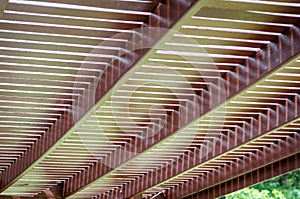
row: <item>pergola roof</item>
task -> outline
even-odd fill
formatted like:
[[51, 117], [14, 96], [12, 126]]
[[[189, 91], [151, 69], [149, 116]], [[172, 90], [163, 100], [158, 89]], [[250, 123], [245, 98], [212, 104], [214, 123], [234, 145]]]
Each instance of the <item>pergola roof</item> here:
[[300, 1], [282, 0], [115, 0], [8, 0], [0, 3], [3, 12], [0, 16], [0, 149], [0, 197], [71, 198], [79, 199], [102, 198], [214, 198], [300, 167], [300, 93]]

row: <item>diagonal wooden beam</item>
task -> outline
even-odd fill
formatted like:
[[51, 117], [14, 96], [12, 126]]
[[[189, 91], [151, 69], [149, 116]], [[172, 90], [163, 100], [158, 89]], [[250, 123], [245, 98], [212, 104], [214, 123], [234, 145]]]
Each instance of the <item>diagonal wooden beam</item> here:
[[[271, 146], [270, 151], [256, 151], [257, 154], [251, 154], [247, 160], [243, 160], [239, 161], [235, 164], [226, 165], [220, 170], [215, 170], [206, 175], [202, 177], [197, 177], [197, 178], [186, 183], [178, 186], [170, 190], [169, 196], [176, 198], [180, 198], [195, 192], [204, 190], [209, 187], [217, 187], [221, 183], [225, 182], [228, 180], [244, 174], [248, 172], [264, 166], [272, 162], [285, 158], [289, 156], [300, 152], [300, 144], [299, 146], [300, 138], [300, 132], [292, 134], [292, 135], [281, 142], [278, 143], [277, 146]], [[219, 175], [216, 173], [220, 171]], [[206, 198], [204, 197], [198, 197], [201, 198]], [[213, 196], [209, 198], [214, 198]]]
[[[231, 71], [237, 76], [235, 77], [229, 73], [225, 79], [227, 80], [226, 85], [226, 98], [227, 100], [241, 92], [249, 86], [271, 73], [276, 69], [293, 57], [298, 55], [300, 52], [300, 47], [299, 42], [300, 38], [299, 31], [299, 24], [296, 26], [291, 28], [284, 32], [282, 38], [281, 36], [274, 40], [271, 44], [267, 45], [247, 61], [243, 69], [237, 67], [236, 71]], [[192, 113], [193, 116], [188, 119], [185, 124], [178, 124], [173, 121], [177, 121], [179, 117], [177, 114], [170, 115], [167, 119], [167, 124], [171, 124], [168, 127], [163, 129], [161, 133], [144, 143], [139, 140], [134, 140], [131, 146], [141, 146], [136, 149], [136, 153], [141, 153], [150, 147], [155, 145], [178, 130], [183, 126], [191, 122], [202, 114], [208, 113], [212, 109], [224, 102], [220, 101], [212, 107], [202, 105], [200, 106], [205, 108], [199, 113]], [[85, 187], [86, 183], [82, 184], [82, 179], [90, 178], [93, 180], [87, 180], [91, 182], [108, 173], [112, 169], [99, 164], [95, 164], [88, 169], [66, 182], [65, 195], [63, 196], [69, 196]], [[137, 194], [148, 188], [157, 184], [185, 170], [188, 167], [182, 167], [181, 169], [171, 175], [170, 174], [166, 175], [162, 178], [153, 178], [154, 173], [147, 174], [140, 178], [125, 185], [123, 197], [128, 198]], [[120, 165], [124, 158], [121, 153], [115, 153], [110, 156], [110, 159], [117, 160], [113, 167]], [[207, 95], [204, 101], [211, 101], [208, 99], [215, 97]], [[157, 176], [162, 176], [159, 172], [163, 173], [165, 170], [163, 169], [159, 171]], [[91, 175], [95, 170], [99, 171], [98, 173]], [[125, 161], [129, 160], [131, 157], [126, 157]], [[270, 55], [268, 56], [260, 56], [262, 55]], [[279, 59], [274, 59], [275, 56]], [[143, 182], [147, 181], [147, 183], [140, 183]], [[233, 145], [229, 147], [234, 147]]]
[[[213, 149], [213, 152], [209, 153], [204, 159], [200, 159], [201, 155], [201, 151], [197, 151], [194, 153], [190, 153], [185, 159], [178, 162], [175, 161], [170, 167], [166, 168], [164, 167], [159, 169], [154, 172], [148, 173], [137, 179], [125, 185], [124, 192], [124, 197], [129, 198], [135, 196], [143, 191], [179, 174], [200, 164], [204, 161], [208, 160], [226, 152], [227, 151], [234, 148], [255, 138], [259, 135], [266, 133], [272, 129], [284, 124], [300, 116], [299, 113], [299, 96], [290, 102], [294, 105], [286, 107], [285, 112], [273, 116], [268, 120], [261, 121], [260, 124], [257, 123], [254, 129], [258, 130], [250, 132], [256, 132], [242, 140], [237, 138], [237, 135], [224, 138], [225, 139], [217, 143]], [[300, 47], [299, 42], [300, 38], [299, 29], [299, 23], [294, 27], [289, 29], [283, 33], [284, 37], [278, 37], [277, 40], [266, 46], [252, 58], [255, 62], [246, 61], [246, 70], [242, 71], [234, 71], [235, 74], [238, 74], [236, 78], [227, 77], [228, 81], [226, 85], [226, 90], [228, 94], [225, 99], [228, 100], [242, 92], [251, 85], [255, 83], [281, 66], [286, 63], [292, 58], [299, 55], [300, 51]], [[266, 125], [269, 121], [279, 121], [279, 123], [270, 122], [269, 126]], [[202, 114], [204, 114], [211, 110], [207, 108]], [[170, 135], [175, 132], [169, 131], [165, 134]], [[261, 57], [262, 53], [270, 56]], [[288, 118], [283, 117], [284, 113], [288, 115]], [[205, 96], [209, 99], [215, 96]], [[231, 143], [228, 145], [224, 145], [224, 143]], [[274, 57], [278, 57], [280, 59], [274, 59]], [[156, 143], [160, 142], [157, 138]], [[235, 143], [237, 139], [239, 141]], [[168, 171], [174, 171], [172, 172], [166, 172]]]
[[[3, 172], [1, 180], [0, 192], [3, 191], [24, 175], [40, 161], [50, 153], [49, 151], [54, 148], [57, 143], [63, 140], [67, 132], [80, 120], [84, 117], [95, 104], [95, 103], [87, 99], [88, 97], [84, 96], [89, 91], [85, 91], [82, 97], [78, 98], [76, 105], [81, 106], [80, 110], [67, 110], [56, 123], [28, 150], [27, 150], [23, 156], [16, 160], [14, 164]], [[158, 2], [156, 7], [145, 23], [141, 28], [142, 29], [148, 27], [170, 28], [192, 5], [196, 0], [190, 0], [183, 2], [179, 0], [172, 0], [165, 3]], [[114, 60], [111, 67], [107, 67], [98, 84], [96, 91], [95, 102], [97, 103], [128, 70], [150, 49], [144, 49], [135, 53], [135, 56], [130, 57], [130, 62], [126, 63]], [[160, 31], [156, 34], [151, 36], [151, 44], [147, 43], [147, 46], [154, 45], [158, 40], [161, 37], [167, 32], [164, 31]], [[134, 34], [131, 40], [133, 44], [141, 41]], [[125, 46], [129, 52], [134, 46], [131, 45]], [[72, 112], [77, 111], [77, 116], [75, 119]], [[125, 56], [129, 57], [129, 55], [123, 55]]]
[[[290, 153], [288, 157], [281, 159], [274, 160], [271, 164], [269, 164], [255, 168], [257, 169], [248, 170], [244, 173], [240, 173], [233, 178], [230, 178], [230, 180], [221, 183], [213, 186], [209, 188], [198, 192], [191, 195], [185, 196], [182, 198], [191, 199], [211, 199], [216, 198], [255, 184], [286, 173], [294, 170], [300, 167], [300, 152], [292, 155]], [[294, 151], [293, 146], [287, 147]], [[279, 150], [279, 154], [281, 154], [280, 152]]]
[[[276, 129], [279, 129], [283, 126], [295, 120], [299, 119], [300, 115], [300, 95], [297, 95], [287, 103], [280, 104], [282, 110], [274, 114], [270, 115], [270, 117], [263, 119], [252, 124], [250, 128], [245, 128], [241, 133], [239, 129], [231, 136], [222, 137], [219, 142], [217, 142], [211, 152], [205, 157], [201, 158], [201, 150], [196, 150], [192, 153], [189, 153], [179, 161], [176, 161], [172, 164], [154, 171], [143, 176], [132, 183], [128, 183], [125, 187], [125, 198], [135, 196], [138, 191], [142, 191], [163, 182], [163, 181], [174, 177], [199, 165], [204, 165], [213, 159], [220, 157], [224, 154], [226, 154], [233, 150], [237, 147], [243, 145], [261, 137], [267, 133]], [[283, 144], [279, 144], [281, 148], [272, 148], [272, 153], [271, 154], [267, 152], [263, 153], [264, 156], [260, 155], [254, 157], [250, 157], [251, 162], [243, 162], [242, 165], [228, 165], [222, 172], [221, 176], [215, 173], [205, 177], [205, 179], [198, 177], [184, 184], [179, 184], [168, 193], [169, 198], [179, 198], [205, 188], [213, 186], [253, 169], [257, 168], [263, 165], [281, 158], [284, 158], [300, 151], [300, 135], [297, 133]], [[239, 139], [240, 134], [249, 135], [244, 139]], [[154, 176], [162, 176], [158, 178], [154, 178]], [[135, 187], [135, 189], [130, 189], [131, 187]], [[138, 186], [142, 184], [145, 186]]]

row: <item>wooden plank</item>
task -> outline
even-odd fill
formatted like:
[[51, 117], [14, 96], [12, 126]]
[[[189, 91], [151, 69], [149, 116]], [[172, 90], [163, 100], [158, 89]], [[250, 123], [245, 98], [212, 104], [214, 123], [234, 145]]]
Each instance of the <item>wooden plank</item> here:
[[30, 42], [30, 41], [43, 42], [48, 45], [54, 44], [57, 43], [58, 47], [61, 43], [61, 45], [65, 44], [67, 46], [98, 46], [98, 45], [116, 48], [120, 48], [124, 47], [127, 40], [123, 39], [109, 40], [110, 38], [93, 37], [85, 36], [72, 35], [68, 34], [68, 35], [61, 34], [45, 33], [34, 32], [19, 30], [0, 29], [0, 38], [3, 40], [7, 39], [7, 41], [14, 40], [24, 40]]
[[23, 14], [19, 14], [9, 13], [9, 11], [7, 11], [2, 18], [2, 20], [14, 21], [23, 22], [42, 23], [45, 24], [54, 24], [57, 26], [61, 25], [70, 26], [87, 27], [91, 29], [93, 28], [97, 28], [102, 29], [104, 32], [106, 28], [107, 29], [126, 30], [134, 29], [139, 27], [139, 24], [133, 24], [127, 23], [129, 24], [115, 22], [103, 21], [87, 20], [75, 18], [67, 18], [61, 17], [63, 18], [52, 16], [36, 16], [24, 13]]
[[231, 32], [231, 30], [220, 29], [214, 30], [210, 30], [202, 28], [202, 30], [198, 30], [193, 28], [186, 28], [181, 31], [181, 33], [189, 35], [198, 35], [205, 36], [218, 37], [221, 33], [223, 37], [228, 38], [242, 39], [251, 40], [261, 40], [268, 41], [272, 40], [276, 38], [276, 36], [269, 35], [265, 34], [264, 35], [258, 34], [253, 33], [255, 32], [250, 32], [244, 31], [243, 33], [241, 32], [237, 32], [240, 30], [234, 30], [234, 32]]
[[[221, 0], [212, 0], [210, 4], [206, 7], [213, 8], [226, 9], [230, 10], [247, 11], [247, 10], [268, 12], [287, 13], [299, 14], [300, 12], [300, 10], [295, 6], [289, 6], [275, 5], [261, 4], [254, 1], [251, 3], [243, 1], [236, 2], [232, 1], [225, 1], [225, 2]], [[296, 1], [290, 0], [289, 0], [285, 2], [290, 2], [292, 3]], [[272, 1], [275, 2], [277, 1]]]
[[110, 14], [108, 13], [96, 11], [84, 10], [80, 10], [80, 12], [78, 12], [78, 10], [63, 8], [59, 8], [47, 7], [28, 5], [16, 4], [10, 3], [9, 5], [8, 3], [6, 10], [10, 11], [23, 12], [31, 13], [44, 14], [55, 15], [63, 17], [65, 16], [70, 17], [75, 17], [91, 19], [98, 20], [115, 20], [128, 21], [132, 21], [136, 23], [140, 23], [148, 18], [146, 17], [148, 16], [136, 15], [130, 15], [119, 13]]
[[[297, 22], [297, 18], [291, 17], [284, 17], [268, 15], [247, 12], [247, 10], [240, 10], [232, 9], [224, 7], [224, 8], [216, 6], [217, 7], [211, 6], [213, 7], [205, 7], [198, 11], [198, 12], [195, 16], [205, 17], [212, 18], [216, 18], [222, 20], [227, 19], [241, 21], [246, 21], [256, 23], [267, 23], [274, 24], [273, 27], [276, 26], [277, 23], [285, 25], [288, 24], [293, 24]], [[282, 7], [279, 9], [283, 9]], [[259, 8], [261, 7], [260, 5]]]
[[[143, 11], [152, 11], [153, 8], [158, 4], [158, 0], [151, 0], [147, 2], [139, 1], [117, 1], [103, 0], [99, 1], [89, 0], [82, 1], [78, 0], [45, 0], [42, 2], [55, 3], [60, 3], [64, 4], [77, 5], [91, 7], [100, 8], [104, 8], [119, 9], [124, 10]], [[40, 0], [32, 0], [37, 2]]]
[[[69, 63], [70, 65], [76, 63], [74, 64], [79, 63], [84, 66], [85, 53], [79, 56], [74, 53], [69, 53], [65, 52], [57, 53], [55, 51], [49, 52], [44, 51], [44, 52], [40, 51], [40, 52], [34, 50], [18, 49], [14, 50], [14, 49], [11, 50], [3, 48], [3, 50], [0, 50], [0, 57], [5, 58], [23, 59], [36, 60], [49, 61], [60, 62]], [[112, 57], [109, 57], [105, 55], [100, 55], [97, 57], [98, 55], [94, 55], [89, 58], [90, 63], [91, 61], [93, 65], [98, 65], [103, 69], [105, 69], [106, 63], [110, 63]]]
[[[53, 43], [41, 42], [29, 40], [14, 40], [10, 41], [1, 38], [1, 48], [11, 48], [26, 49], [30, 50], [30, 49], [46, 51], [57, 51], [69, 53], [74, 53], [82, 54], [91, 53], [93, 49], [97, 48], [98, 47], [96, 45], [90, 46], [85, 46], [81, 47], [81, 46], [75, 44], [71, 46], [68, 46], [68, 44]], [[92, 53], [96, 56], [97, 54], [101, 54], [109, 56], [118, 55], [119, 48], [115, 48], [108, 46], [103, 46], [103, 49], [101, 45], [98, 48], [96, 53]]]
[[[37, 33], [55, 34], [70, 35], [80, 36], [104, 38], [108, 38], [112, 37], [116, 34], [121, 33], [117, 29], [112, 31], [92, 30], [86, 27], [86, 29], [78, 29], [78, 27], [66, 28], [60, 27], [56, 27], [55, 24], [50, 24], [48, 27], [47, 24], [39, 24], [35, 25], [25, 24], [15, 23], [11, 21], [1, 21], [0, 19], [0, 29], [17, 31], [21, 31]], [[128, 38], [131, 34], [129, 33], [125, 33], [121, 35], [124, 38]]]

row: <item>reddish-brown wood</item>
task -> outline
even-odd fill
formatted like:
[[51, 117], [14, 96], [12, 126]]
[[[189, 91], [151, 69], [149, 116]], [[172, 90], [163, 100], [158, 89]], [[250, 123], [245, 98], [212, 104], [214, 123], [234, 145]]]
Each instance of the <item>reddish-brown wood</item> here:
[[298, 153], [278, 160], [266, 165], [250, 171], [251, 172], [241, 173], [234, 178], [216, 185], [193, 194], [188, 196], [182, 197], [188, 199], [213, 199], [238, 190], [257, 183], [263, 181], [267, 180], [271, 178], [294, 170], [300, 168], [300, 154]]
[[[125, 197], [131, 197], [159, 183], [163, 182], [163, 179], [169, 179], [195, 166], [242, 144], [255, 138], [260, 135], [262, 135], [275, 128], [279, 125], [282, 125], [300, 116], [291, 113], [296, 113], [299, 107], [299, 103], [295, 98], [292, 106], [286, 107], [283, 112], [278, 113], [267, 119], [262, 117], [260, 122], [257, 122], [248, 130], [254, 133], [243, 133], [249, 136], [241, 139], [237, 136], [240, 135], [238, 128], [234, 135], [230, 137], [225, 137], [214, 145], [213, 151], [207, 155], [204, 159], [197, 158], [202, 151], [196, 149], [195, 153], [191, 153], [187, 156], [189, 161], [185, 161], [180, 158], [172, 164], [171, 168], [169, 171], [162, 179], [153, 177], [153, 174], [160, 175], [164, 175], [164, 168], [158, 169], [157, 171], [146, 174], [137, 180], [125, 185]], [[280, 37], [277, 39], [275, 44], [268, 45], [254, 56], [256, 61], [247, 61], [246, 64], [248, 71], [243, 71], [238, 73], [238, 77], [227, 82], [228, 99], [242, 91], [250, 85], [257, 81], [285, 63], [292, 57], [300, 55], [300, 47], [299, 43], [300, 37], [299, 33], [293, 27], [284, 34], [288, 37]], [[260, 57], [261, 54], [271, 54], [274, 56], [268, 56]], [[215, 96], [206, 96], [205, 101], [210, 101], [208, 99]], [[147, 181], [146, 185], [138, 187], [141, 183]], [[168, 131], [166, 136], [171, 135], [174, 131]], [[209, 111], [208, 106], [206, 106], [206, 110], [204, 109], [203, 113]], [[267, 121], [281, 121], [278, 123], [269, 122]], [[154, 144], [160, 141], [159, 139], [155, 139]], [[282, 57], [282, 59], [274, 59], [274, 57]], [[288, 113], [288, 118], [282, 116]], [[181, 165], [181, 161], [185, 163], [182, 167]], [[136, 189], [131, 189], [132, 186], [137, 187]], [[171, 169], [174, 172], [170, 172]]]
[[[107, 67], [98, 85], [95, 102], [90, 101], [85, 99], [85, 97], [79, 97], [76, 103], [82, 107], [81, 111], [77, 113], [77, 117], [75, 119], [71, 111], [66, 111], [54, 125], [50, 128], [48, 132], [43, 135], [37, 142], [32, 145], [30, 149], [26, 151], [24, 155], [19, 159], [3, 173], [1, 182], [0, 191], [4, 190], [17, 180], [17, 178], [31, 165], [36, 161], [60, 139], [64, 136], [64, 135], [99, 99], [118, 81], [120, 77], [130, 69], [149, 49], [145, 49], [138, 52], [135, 57], [132, 57], [129, 64], [119, 63], [117, 60], [112, 63], [113, 67]], [[191, 0], [184, 3], [178, 0], [171, 0], [166, 5], [156, 1], [156, 8], [152, 9], [153, 14], [148, 17], [143, 27], [149, 27], [170, 28], [191, 6], [195, 1]], [[87, 180], [87, 182], [81, 181], [79, 184], [76, 178], [72, 186], [67, 185], [65, 191], [69, 190], [68, 194], [76, 190], [92, 180]], [[151, 37], [151, 42], [148, 46], [154, 45], [159, 38], [162, 37], [165, 32], [161, 31]], [[108, 168], [102, 167], [98, 173], [107, 172]], [[88, 4], [93, 4], [96, 2], [88, 1], [84, 2], [78, 1], [79, 3]], [[40, 31], [51, 32], [51, 29], [47, 28], [42, 28]], [[71, 31], [66, 29], [60, 34], [66, 34]], [[130, 51], [132, 47], [130, 45], [125, 47]], [[135, 37], [133, 35], [132, 42], [137, 42]], [[20, 27], [21, 30], [28, 28], [29, 26]], [[31, 31], [34, 32], [36, 27], [31, 27]], [[87, 33], [84, 29], [81, 34], [85, 34]], [[110, 1], [106, 1], [108, 5], [111, 5]], [[78, 30], [73, 33], [78, 34]], [[69, 1], [70, 3], [74, 3], [74, 1]], [[97, 176], [93, 176], [94, 180]], [[94, 36], [98, 35], [96, 32]], [[172, 12], [166, 12], [172, 10]], [[18, 26], [14, 27], [18, 29]]]

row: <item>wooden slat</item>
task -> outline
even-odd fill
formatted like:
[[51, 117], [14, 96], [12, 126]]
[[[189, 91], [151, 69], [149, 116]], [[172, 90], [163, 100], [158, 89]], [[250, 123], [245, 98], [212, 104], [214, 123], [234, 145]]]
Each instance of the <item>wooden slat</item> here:
[[54, 24], [57, 26], [63, 25], [68, 26], [74, 26], [87, 27], [91, 29], [93, 28], [97, 28], [101, 29], [105, 32], [105, 29], [114, 29], [121, 30], [125, 30], [137, 28], [140, 26], [137, 24], [132, 24], [128, 23], [128, 24], [121, 23], [103, 22], [99, 21], [83, 20], [84, 19], [61, 18], [53, 16], [31, 16], [29, 12], [29, 14], [23, 13], [25, 14], [20, 14], [10, 13], [8, 10], [2, 18], [2, 20], [14, 21], [23, 22], [42, 23], [45, 24]]
[[[247, 10], [260, 11], [284, 13], [290, 13], [299, 14], [300, 10], [296, 7], [290, 6], [274, 5], [260, 4], [254, 1], [252, 1], [252, 3], [240, 1], [239, 2], [227, 1], [225, 2], [221, 0], [212, 0], [211, 4], [207, 7], [214, 8], [225, 9], [232, 10], [245, 11]], [[292, 0], [290, 1], [286, 1], [289, 2], [294, 3], [295, 6], [298, 3]], [[266, 2], [268, 1], [263, 1]], [[278, 1], [281, 2], [283, 1]]]
[[[18, 19], [19, 21], [12, 22], [11, 20], [16, 20], [16, 15], [11, 15], [12, 19], [8, 14], [6, 19], [3, 19], [0, 25], [4, 37], [12, 37], [6, 33], [13, 32], [13, 38], [20, 39], [28, 33], [30, 40], [35, 40], [34, 35], [38, 35], [37, 40], [47, 41], [47, 35], [50, 35], [50, 41], [55, 42], [55, 41], [64, 42], [64, 38], [67, 38], [65, 42], [70, 43], [78, 38], [82, 38], [89, 43], [93, 43], [98, 38], [99, 41], [103, 40], [103, 37], [108, 38], [117, 33], [123, 32], [122, 30], [116, 29], [111, 32], [109, 31], [103, 32], [103, 29], [93, 30], [87, 26], [98, 26], [94, 24], [89, 22], [85, 24], [79, 20], [74, 20], [66, 21], [66, 23], [70, 23], [77, 26], [70, 28], [56, 27], [55, 23], [65, 24], [65, 22], [56, 20], [52, 22], [52, 18], [42, 17], [40, 19], [26, 16]], [[77, 119], [73, 117], [74, 115], [70, 111], [66, 111], [65, 115], [61, 116], [54, 126], [50, 128], [48, 133], [44, 134], [25, 155], [20, 158], [17, 163], [12, 166], [10, 171], [8, 176], [16, 176], [12, 178], [12, 180], [17, 177], [22, 173], [22, 169], [26, 169], [26, 167], [31, 165], [30, 161], [35, 161], [43, 154], [42, 150], [46, 151], [62, 136], [74, 125], [75, 120], [79, 119], [84, 114], [81, 114]], [[125, 63], [120, 63], [115, 59], [113, 63], [116, 67], [109, 67], [105, 69], [104, 75], [99, 83], [99, 93], [96, 93], [96, 101], [108, 91], [109, 87], [113, 85], [115, 81], [119, 79], [122, 74], [126, 72], [137, 59], [146, 52], [139, 52], [138, 57], [133, 57], [133, 61], [128, 65], [123, 66]], [[67, 64], [57, 64], [61, 61], [62, 63], [66, 62], [66, 59], [73, 60], [68, 63], [78, 64], [81, 60], [79, 55], [60, 55], [57, 53], [53, 52], [53, 54], [41, 53], [34, 52], [34, 57], [25, 63], [39, 64], [46, 63], [51, 66], [51, 62], [57, 66], [67, 66]], [[167, 13], [161, 13], [157, 10], [150, 10], [140, 14], [147, 17], [147, 24], [154, 26], [169, 27], [176, 22], [179, 17], [184, 13], [184, 9], [179, 12], [165, 15]], [[19, 57], [16, 62], [20, 63], [27, 58], [30, 57], [30, 52], [18, 52], [14, 50], [9, 55], [8, 51], [2, 50], [3, 57], [2, 59], [7, 62], [13, 63], [13, 57], [9, 57], [11, 54], [21, 56], [25, 57]], [[43, 167], [61, 165], [62, 163], [66, 167], [74, 167], [75, 162], [70, 160], [70, 161], [63, 160], [59, 158], [55, 158], [55, 162], [47, 157], [41, 166]], [[57, 80], [63, 82], [63, 78], [52, 77], [48, 75], [51, 69], [46, 67], [35, 69], [36, 70], [47, 72], [43, 78], [50, 81]], [[74, 149], [79, 146], [75, 139], [74, 142], [66, 142], [63, 146], [65, 151], [69, 147]], [[23, 194], [33, 194], [44, 189], [50, 185], [45, 183], [46, 184], [36, 188], [32, 188], [32, 190]], [[85, 159], [76, 161], [84, 168], [95, 161], [93, 160]], [[82, 108], [85, 112], [94, 104], [87, 104], [80, 99], [76, 99], [77, 102], [84, 103]], [[24, 24], [16, 24], [21, 23], [24, 19], [24, 23], [29, 20], [33, 21], [42, 20], [40, 24], [36, 25]], [[16, 193], [17, 188], [20, 184], [17, 184], [9, 188], [5, 193]], [[109, 145], [107, 144], [96, 143], [95, 145], [91, 145], [91, 147], [105, 149]], [[148, 18], [150, 13], [149, 11], [151, 11], [158, 15], [162, 15], [162, 19], [153, 18], [153, 17]], [[26, 76], [26, 71], [20, 71], [20, 77], [30, 78], [30, 75], [34, 75], [34, 71]], [[118, 39], [128, 39], [133, 35], [130, 33], [124, 33], [121, 38], [116, 38], [115, 41]], [[100, 7], [99, 2], [92, 1], [80, 2], [78, 1], [77, 3], [85, 4], [90, 3], [96, 4]], [[93, 123], [87, 123], [85, 130], [87, 130], [95, 124]], [[95, 13], [100, 17], [104, 15], [98, 15], [101, 12], [90, 12], [90, 16], [95, 16]], [[113, 16], [120, 17], [124, 20], [129, 20], [125, 16], [110, 14]], [[106, 122], [102, 125], [109, 130], [109, 125], [113, 124]], [[57, 12], [54, 8], [47, 11], [41, 9], [41, 11], [49, 12], [53, 15], [52, 11]], [[85, 74], [92, 75], [94, 72], [81, 71], [83, 75]], [[109, 64], [109, 59], [105, 58], [95, 59], [108, 62]], [[73, 73], [71, 69], [66, 69], [67, 74], [71, 75]], [[134, 10], [130, 10], [134, 16], [139, 13]], [[120, 140], [121, 141], [113, 141], [117, 144], [124, 144], [124, 142]], [[81, 29], [76, 25], [85, 25], [85, 29]], [[107, 9], [104, 13], [108, 14], [112, 11], [113, 14], [116, 10], [111, 10], [107, 12]], [[67, 93], [62, 92], [60, 96], [65, 98]], [[140, 39], [134, 36], [132, 41], [135, 42]], [[158, 36], [164, 33], [160, 33], [153, 38], [154, 40], [158, 39]], [[157, 4], [155, 3], [149, 7], [155, 8]], [[38, 93], [34, 95], [36, 96], [46, 97]], [[127, 44], [128, 51], [133, 47]], [[69, 12], [69, 15], [73, 16], [75, 12]], [[61, 75], [65, 69], [61, 69], [56, 72], [62, 72]], [[30, 160], [24, 157], [30, 154]], [[44, 59], [42, 60], [39, 58], [53, 58], [49, 60]], [[51, 138], [46, 138], [46, 135], [51, 134]], [[25, 46], [29, 50], [30, 45], [26, 44]], [[169, 20], [167, 24], [165, 20], [161, 20], [165, 18]], [[185, 5], [187, 9], [191, 2]], [[24, 178], [19, 180], [22, 184], [22, 180], [28, 180]], [[47, 25], [50, 21], [54, 25]], [[107, 23], [114, 26], [116, 23]], [[37, 46], [32, 46], [36, 49], [40, 48]], [[103, 23], [98, 25], [103, 28]], [[54, 182], [49, 178], [49, 183]], [[67, 81], [73, 81], [70, 77]], [[6, 176], [7, 169], [3, 175]], [[114, 19], [108, 15], [107, 15], [110, 19]], [[126, 16], [131, 14], [127, 12]], [[82, 42], [80, 41], [76, 41], [75, 43]], [[55, 134], [49, 133], [50, 132], [55, 132]], [[62, 11], [62, 9], [58, 9], [58, 11]], [[120, 45], [124, 45], [124, 43], [120, 43]], [[23, 95], [29, 97], [31, 95]], [[53, 98], [54, 96], [46, 96]], [[16, 170], [12, 168], [16, 166]], [[128, 136], [123, 137], [128, 139]], [[176, 2], [181, 4], [183, 2]], [[72, 3], [76, 3], [73, 0]], [[20, 9], [20, 5], [19, 7], [16, 9]], [[127, 26], [129, 29], [131, 26]], [[83, 41], [82, 44], [86, 44]], [[135, 131], [135, 128], [131, 129]], [[19, 166], [16, 164], [22, 164]], [[35, 147], [37, 151], [34, 150]]]
[[148, 16], [134, 15], [128, 15], [120, 13], [109, 14], [107, 13], [100, 12], [94, 11], [80, 10], [80, 13], [76, 10], [63, 8], [59, 8], [45, 7], [39, 6], [25, 5], [9, 3], [6, 9], [6, 10], [10, 11], [23, 12], [33, 13], [48, 14], [63, 16], [88, 18], [97, 20], [98, 19], [119, 20], [126, 21], [126, 20], [135, 22], [140, 23], [144, 21], [147, 17]]
[[[62, 0], [64, 1], [58, 0], [46, 0], [42, 2], [56, 3], [60, 3], [74, 5], [86, 6], [90, 7], [101, 8], [105, 8], [116, 9], [125, 10], [142, 11], [146, 11], [150, 12], [155, 7], [158, 2], [157, 0], [151, 0], [147, 2], [139, 1], [134, 2], [130, 1], [112, 1], [106, 0], [98, 1], [88, 0], [84, 1], [76, 0]], [[32, 0], [38, 2], [40, 1], [38, 0]]]
[[[71, 28], [67, 28], [57, 27], [53, 24], [48, 26], [44, 26], [45, 24], [32, 25], [26, 24], [26, 25], [14, 23], [10, 21], [11, 23], [4, 22], [0, 20], [0, 29], [8, 30], [21, 31], [33, 32], [55, 34], [61, 34], [70, 35], [68, 34], [79, 36], [97, 37], [102, 38], [100, 37], [108, 38], [118, 33], [120, 33], [120, 31], [116, 30], [111, 32], [99, 30], [89, 30], [87, 27], [85, 30], [81, 29], [77, 29], [76, 27]], [[129, 32], [128, 34], [123, 34], [121, 35], [125, 38], [130, 36]]]

